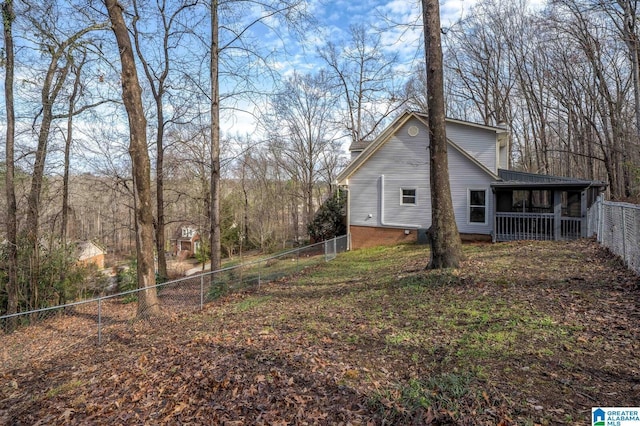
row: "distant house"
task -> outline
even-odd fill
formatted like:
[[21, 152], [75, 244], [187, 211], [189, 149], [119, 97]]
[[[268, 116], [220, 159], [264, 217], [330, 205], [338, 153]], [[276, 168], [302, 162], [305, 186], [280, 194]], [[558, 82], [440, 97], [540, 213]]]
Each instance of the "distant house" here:
[[176, 231], [173, 238], [171, 239], [172, 251], [174, 255], [183, 258], [191, 257], [200, 250], [200, 236], [196, 227], [192, 225], [181, 225]]
[[[508, 171], [509, 136], [507, 129], [447, 118], [448, 158], [452, 200], [458, 229], [464, 238], [481, 238], [496, 241], [520, 239], [572, 239], [586, 235], [586, 211], [606, 185], [600, 182]], [[350, 147], [352, 162], [337, 176], [338, 184], [348, 189], [347, 210], [348, 231], [352, 248], [357, 248], [413, 240], [426, 241], [426, 231], [431, 225], [429, 134], [426, 114], [408, 111], [400, 116], [370, 144], [355, 144]]]
[[78, 264], [85, 266], [92, 264], [96, 265], [100, 269], [104, 269], [105, 263], [106, 250], [105, 250], [96, 244], [90, 241], [84, 241], [76, 243], [76, 251], [78, 260]]

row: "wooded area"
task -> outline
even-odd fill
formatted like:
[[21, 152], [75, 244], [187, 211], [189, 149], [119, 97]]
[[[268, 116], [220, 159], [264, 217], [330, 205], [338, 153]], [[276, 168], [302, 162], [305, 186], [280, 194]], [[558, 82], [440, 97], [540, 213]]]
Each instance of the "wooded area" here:
[[[157, 258], [156, 278], [167, 278], [166, 257], [172, 252], [170, 240], [183, 224], [198, 228], [205, 256], [218, 266], [221, 258], [250, 249], [270, 250], [306, 241], [315, 212], [334, 190], [335, 175], [347, 162], [346, 146], [372, 140], [403, 108], [426, 110], [427, 103], [420, 4], [407, 4], [407, 21], [400, 23], [380, 17], [376, 25], [354, 25], [335, 37], [314, 18], [312, 6], [303, 0], [217, 0], [132, 0], [120, 2], [140, 85], [150, 169], [150, 199], [155, 248], [145, 248]], [[136, 203], [130, 131], [122, 88], [126, 72], [104, 2], [93, 0], [4, 0], [3, 4], [3, 67], [4, 100], [2, 107], [5, 197], [0, 200], [3, 244], [0, 291], [0, 314], [31, 309], [76, 298], [75, 286], [91, 272], [76, 266], [74, 242], [92, 240], [123, 260], [135, 257]], [[527, 1], [506, 2], [482, 0], [460, 20], [442, 29], [445, 100], [448, 117], [495, 125], [503, 123], [511, 130], [513, 169], [605, 181], [612, 199], [637, 200], [640, 195], [640, 92], [637, 0], [553, 0], [542, 8], [531, 8]], [[314, 58], [311, 68], [292, 61], [302, 48]]]

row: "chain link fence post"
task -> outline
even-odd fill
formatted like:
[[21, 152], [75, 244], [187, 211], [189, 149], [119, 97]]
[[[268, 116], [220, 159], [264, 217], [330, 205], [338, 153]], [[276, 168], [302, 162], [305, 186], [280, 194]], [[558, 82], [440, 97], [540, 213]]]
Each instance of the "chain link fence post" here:
[[324, 252], [325, 262], [328, 262], [329, 260], [329, 254], [328, 245], [328, 241], [324, 241], [323, 245], [324, 249]]
[[102, 299], [98, 299], [98, 344], [101, 345], [102, 343]]
[[203, 310], [204, 302], [204, 278], [205, 274], [202, 274], [200, 278], [200, 310]]
[[626, 226], [625, 217], [626, 219], [625, 209], [623, 205], [620, 205], [621, 217], [621, 221], [622, 225], [621, 225], [622, 247], [622, 258], [624, 262], [624, 264], [628, 266], [629, 264], [627, 257]]

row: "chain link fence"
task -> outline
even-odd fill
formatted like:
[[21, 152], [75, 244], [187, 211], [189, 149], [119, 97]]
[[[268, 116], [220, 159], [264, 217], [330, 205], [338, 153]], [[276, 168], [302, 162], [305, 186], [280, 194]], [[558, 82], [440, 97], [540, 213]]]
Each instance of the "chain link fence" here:
[[589, 210], [588, 221], [588, 236], [596, 235], [598, 242], [620, 257], [628, 268], [640, 274], [640, 205], [625, 203], [605, 201], [600, 196]]
[[[126, 342], [133, 341], [140, 329], [149, 325], [135, 319], [144, 318], [148, 307], [142, 306], [137, 301], [147, 289], [136, 289], [129, 291], [83, 301], [11, 315], [0, 316], [0, 366], [7, 368], [25, 363], [37, 358], [40, 362], [56, 357], [60, 353], [89, 340], [101, 345], [113, 341]], [[347, 250], [347, 236], [341, 236], [327, 241], [295, 249], [262, 259], [159, 284], [155, 287], [163, 319], [200, 310], [205, 304], [226, 294], [246, 289], [257, 288], [261, 285], [292, 275], [309, 267], [333, 260], [338, 254]]]

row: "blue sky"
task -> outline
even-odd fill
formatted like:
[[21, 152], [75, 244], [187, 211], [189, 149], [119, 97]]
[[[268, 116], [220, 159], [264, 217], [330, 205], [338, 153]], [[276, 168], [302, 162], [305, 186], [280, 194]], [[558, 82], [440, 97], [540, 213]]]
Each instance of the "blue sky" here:
[[[391, 50], [410, 60], [415, 59], [417, 48], [417, 41], [422, 38], [421, 5], [419, 0], [310, 0], [310, 7], [323, 29], [311, 42], [320, 45], [331, 39], [338, 39], [347, 35], [350, 25], [357, 24], [369, 25], [373, 31], [380, 31], [382, 35], [384, 44]], [[442, 25], [447, 26], [464, 16], [471, 6], [476, 3], [476, 0], [441, 0], [440, 4]], [[315, 53], [310, 49], [310, 54]]]
[[[273, 43], [273, 48], [286, 46], [287, 55], [274, 64], [281, 74], [286, 75], [295, 71], [303, 73], [316, 71], [319, 66], [315, 48], [325, 45], [328, 40], [336, 41], [347, 37], [350, 25], [363, 24], [370, 26], [373, 31], [381, 31], [383, 43], [390, 52], [399, 54], [402, 63], [400, 67], [406, 70], [412, 69], [415, 61], [420, 60], [423, 54], [419, 42], [422, 38], [421, 5], [419, 0], [308, 0], [308, 11], [316, 17], [321, 30], [308, 34], [303, 46], [297, 40], [264, 34], [263, 42]], [[445, 27], [466, 15], [477, 0], [440, 0], [441, 24]], [[221, 123], [222, 130], [231, 134], [253, 133], [255, 125], [254, 120], [250, 115], [236, 112], [230, 121]]]

